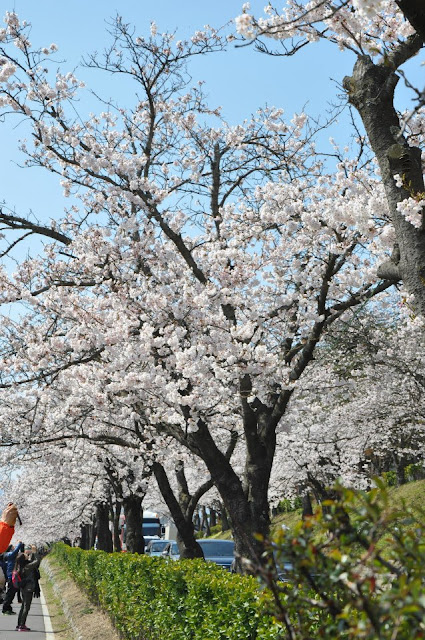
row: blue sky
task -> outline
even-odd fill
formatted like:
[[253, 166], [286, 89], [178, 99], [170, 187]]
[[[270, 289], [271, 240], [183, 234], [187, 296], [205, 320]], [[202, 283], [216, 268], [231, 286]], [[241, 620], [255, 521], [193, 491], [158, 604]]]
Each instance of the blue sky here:
[[[230, 46], [228, 52], [207, 57], [198, 58], [191, 68], [193, 80], [206, 80], [205, 86], [212, 106], [222, 105], [224, 115], [233, 123], [240, 121], [265, 104], [283, 107], [289, 119], [295, 111], [301, 111], [306, 104], [306, 111], [316, 116], [326, 111], [329, 102], [335, 101], [339, 91], [335, 82], [341, 82], [344, 75], [349, 74], [354, 60], [351, 54], [343, 54], [327, 43], [319, 43], [305, 48], [292, 58], [273, 58], [256, 53], [252, 47], [237, 48]], [[15, 10], [19, 16], [32, 24], [31, 40], [34, 45], [48, 46], [53, 41], [60, 47], [56, 60], [66, 60], [63, 69], [75, 69], [84, 53], [102, 50], [108, 42], [107, 23], [118, 11], [125, 21], [133, 23], [140, 33], [148, 33], [150, 21], [155, 20], [160, 31], [177, 29], [181, 37], [189, 36], [207, 23], [219, 28], [240, 13], [242, 0], [179, 0], [120, 0], [74, 0], [70, 3], [56, 0], [15, 0], [3, 5], [3, 10]], [[2, 177], [0, 197], [19, 214], [25, 215], [31, 208], [41, 220], [58, 217], [67, 201], [63, 200], [57, 179], [40, 169], [21, 169], [15, 165], [24, 159], [17, 149], [17, 139], [24, 135], [22, 126], [11, 129], [12, 122], [0, 123], [0, 173]], [[106, 97], [113, 95], [113, 85], [104, 74], [101, 80], [96, 77], [96, 89]], [[89, 84], [91, 71], [77, 68], [76, 74]], [[258, 15], [265, 4], [264, 0], [251, 2], [253, 12]], [[333, 131], [334, 136], [344, 139], [346, 126], [343, 118], [339, 130]]]

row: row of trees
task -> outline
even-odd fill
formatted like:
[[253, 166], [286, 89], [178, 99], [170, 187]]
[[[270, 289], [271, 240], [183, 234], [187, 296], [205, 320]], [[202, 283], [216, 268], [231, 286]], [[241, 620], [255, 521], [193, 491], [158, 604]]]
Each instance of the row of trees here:
[[[28, 516], [38, 527], [52, 508], [57, 517], [53, 529], [88, 522], [87, 508], [96, 509], [99, 523], [113, 510], [126, 512], [130, 549], [142, 551], [141, 508], [153, 478], [178, 528], [182, 556], [200, 555], [193, 528], [193, 513], [200, 499], [213, 490], [229, 512], [238, 555], [252, 557], [261, 549], [253, 533], [267, 535], [270, 522], [270, 484], [283, 493], [302, 491], [342, 473], [353, 481], [365, 477], [365, 467], [398, 443], [405, 455], [422, 446], [416, 408], [411, 402], [422, 375], [408, 359], [401, 365], [399, 345], [418, 344], [419, 321], [412, 327], [392, 313], [368, 337], [374, 346], [362, 342], [360, 329], [351, 319], [368, 304], [381, 310], [392, 286], [402, 278], [410, 304], [421, 314], [422, 241], [420, 165], [417, 149], [423, 142], [422, 110], [386, 126], [393, 136], [391, 153], [384, 162], [368, 129], [371, 147], [359, 132], [351, 149], [336, 149], [331, 163], [317, 150], [317, 135], [325, 126], [300, 113], [287, 122], [280, 109], [266, 107], [235, 127], [226, 123], [219, 110], [207, 104], [201, 85], [193, 85], [186, 68], [193, 56], [212, 55], [229, 45], [214, 28], [196, 33], [190, 41], [177, 41], [171, 34], [140, 36], [118, 17], [111, 27], [112, 44], [102, 57], [90, 56], [85, 64], [135, 88], [133, 105], [103, 101], [98, 115], [77, 114], [82, 87], [74, 74], [57, 71], [51, 57], [56, 48], [32, 48], [27, 25], [10, 12], [1, 36], [0, 102], [4, 116], [22, 119], [30, 135], [21, 145], [29, 164], [57, 174], [71, 203], [64, 216], [47, 222], [2, 211], [0, 218], [5, 235], [3, 256], [19, 260], [14, 273], [5, 266], [1, 273], [1, 300], [5, 307], [0, 330], [1, 442], [5, 466], [20, 458], [28, 470], [19, 480], [22, 495], [32, 495]], [[364, 29], [384, 61], [373, 65], [393, 88], [399, 66], [420, 48], [421, 34], [402, 22], [391, 3], [368, 24], [363, 5], [317, 2], [304, 16], [302, 4], [292, 3], [291, 13], [280, 16], [271, 9], [267, 21], [257, 21], [246, 12], [238, 19], [239, 30], [247, 37], [285, 36], [284, 26], [291, 21], [290, 37], [326, 37], [356, 52], [363, 65], [372, 44], [358, 41]], [[406, 415], [387, 409], [392, 390], [409, 373]], [[35, 236], [44, 239], [41, 255], [19, 258], [20, 244]], [[380, 422], [371, 445], [371, 418], [379, 407]], [[382, 119], [383, 106], [375, 101], [375, 121]], [[392, 384], [386, 390], [379, 387], [384, 372]], [[355, 82], [371, 91], [370, 81], [359, 79]], [[393, 162], [394, 145], [399, 145], [400, 157]], [[393, 348], [393, 361], [380, 355]], [[348, 99], [357, 106], [353, 88]]]

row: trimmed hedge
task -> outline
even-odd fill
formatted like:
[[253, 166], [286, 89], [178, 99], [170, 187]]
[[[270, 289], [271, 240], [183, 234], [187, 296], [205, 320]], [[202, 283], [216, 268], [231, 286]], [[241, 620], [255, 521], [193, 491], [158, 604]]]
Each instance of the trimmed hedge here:
[[267, 595], [259, 590], [258, 582], [253, 578], [230, 574], [218, 566], [199, 560], [168, 561], [135, 554], [106, 553], [101, 551], [85, 551], [58, 543], [52, 552], [60, 562], [65, 565], [74, 579], [102, 609], [108, 613], [117, 629], [126, 640], [276, 640], [283, 636], [281, 626], [270, 616], [265, 614], [270, 603]]

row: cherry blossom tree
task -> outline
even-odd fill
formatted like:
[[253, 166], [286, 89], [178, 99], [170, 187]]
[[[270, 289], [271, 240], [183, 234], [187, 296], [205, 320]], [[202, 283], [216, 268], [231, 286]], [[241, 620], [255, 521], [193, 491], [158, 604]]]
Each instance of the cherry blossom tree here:
[[423, 389], [425, 380], [423, 369], [424, 339], [416, 323], [377, 313], [374, 317], [369, 314], [355, 318], [343, 328], [344, 335], [329, 335], [330, 344], [307, 374], [303, 389], [295, 394], [289, 411], [281, 425], [278, 440], [279, 444], [271, 481], [272, 500], [279, 500], [283, 494], [292, 497], [310, 489], [320, 501], [328, 496], [328, 488], [339, 478], [345, 485], [363, 489], [370, 486], [374, 475], [380, 475], [386, 471], [395, 471], [399, 483], [406, 482], [405, 469], [410, 464], [423, 465], [425, 448]]
[[[38, 543], [66, 538], [72, 540], [81, 534], [81, 526], [93, 525], [97, 504], [108, 500], [108, 490], [96, 459], [84, 457], [84, 448], [77, 442], [71, 450], [60, 446], [51, 446], [43, 451], [22, 452], [19, 458], [15, 452], [8, 465], [13, 466], [13, 473], [6, 475], [7, 464], [5, 460], [2, 467], [2, 490], [6, 495], [14, 496], [18, 504], [23, 524], [17, 532], [20, 538]], [[5, 452], [1, 449], [2, 459]]]
[[[120, 446], [141, 447], [158, 457], [169, 437], [202, 460], [231, 517], [238, 554], [253, 556], [258, 545], [252, 534], [267, 534], [269, 523], [268, 487], [276, 449], [277, 430], [324, 336], [349, 310], [388, 290], [394, 280], [376, 280], [376, 265], [387, 259], [394, 240], [381, 180], [373, 162], [363, 162], [362, 153], [339, 152], [338, 172], [328, 172], [315, 148], [315, 133], [323, 126], [298, 113], [288, 123], [281, 109], [264, 108], [237, 126], [227, 125], [218, 109], [207, 106], [200, 84], [193, 86], [185, 65], [192, 56], [224, 50], [224, 45], [216, 31], [199, 32], [188, 42], [176, 41], [171, 34], [141, 38], [118, 18], [112, 26], [113, 44], [103, 58], [88, 57], [87, 65], [134, 83], [138, 93], [133, 107], [118, 106], [109, 101], [99, 115], [74, 116], [80, 84], [73, 74], [50, 73], [48, 57], [57, 47], [33, 50], [28, 40], [27, 27], [15, 14], [7, 14], [1, 50], [3, 58], [0, 98], [5, 114], [12, 110], [30, 125], [33, 138], [22, 147], [30, 165], [38, 165], [60, 176], [65, 194], [73, 199], [64, 219], [44, 224], [3, 212], [0, 218], [5, 227], [24, 233], [11, 241], [10, 250], [28, 233], [45, 236], [45, 254], [20, 262], [13, 275], [2, 271], [2, 302], [20, 310], [15, 317], [5, 315], [1, 330], [2, 362], [0, 385], [8, 396], [13, 386], [15, 409], [23, 415], [20, 397], [28, 393], [32, 425], [48, 406], [49, 422], [63, 440], [63, 425], [90, 429], [89, 440]], [[238, 436], [243, 469], [228, 456], [235, 432]]]
[[[343, 84], [348, 102], [354, 106], [360, 116], [368, 138], [379, 165], [391, 221], [394, 227], [396, 239], [391, 259], [380, 265], [377, 276], [402, 281], [411, 297], [409, 301], [420, 315], [425, 313], [425, 242], [423, 213], [424, 209], [423, 144], [424, 93], [422, 88], [416, 88], [403, 71], [403, 64], [414, 59], [424, 45], [425, 22], [421, 3], [415, 0], [355, 0], [342, 1], [316, 0], [307, 4], [296, 0], [289, 0], [280, 13], [270, 4], [265, 8], [266, 16], [257, 19], [250, 14], [249, 2], [244, 5], [244, 12], [236, 19], [237, 29], [246, 39], [258, 41], [260, 50], [270, 52], [265, 42], [268, 38], [283, 42], [283, 55], [292, 54], [306, 44], [325, 39], [355, 54], [356, 60], [352, 74], [343, 79]], [[399, 114], [394, 102], [394, 93], [401, 76], [412, 92], [416, 103], [415, 109]]]
[[[107, 551], [120, 548], [120, 515], [123, 508], [126, 525], [126, 546], [128, 551], [143, 553], [142, 513], [144, 500], [154, 475], [157, 481], [168, 509], [178, 528], [178, 543], [183, 557], [203, 556], [194, 534], [193, 515], [202, 496], [212, 488], [214, 482], [184, 449], [179, 452], [175, 442], [172, 448], [169, 436], [160, 442], [153, 432], [149, 438], [148, 429], [141, 429], [138, 420], [109, 398], [102, 398], [104, 405], [99, 407], [99, 396], [94, 398], [88, 386], [79, 387], [84, 376], [82, 364], [78, 371], [63, 372], [60, 381], [51, 382], [41, 395], [36, 389], [30, 387], [24, 404], [21, 389], [15, 397], [16, 404], [11, 401], [10, 387], [3, 391], [5, 408], [8, 402], [10, 412], [4, 412], [1, 431], [3, 435], [2, 445], [8, 452], [12, 449], [12, 460], [16, 463], [16, 449], [20, 450], [19, 461], [21, 470], [26, 468], [29, 459], [31, 469], [33, 458], [38, 459], [42, 451], [44, 465], [48, 465], [50, 458], [44, 452], [53, 446], [55, 451], [68, 447], [79, 459], [79, 464], [90, 470], [79, 479], [93, 485], [89, 478], [96, 477], [100, 493], [94, 490], [88, 524], [82, 523], [83, 530], [96, 531], [98, 548]], [[184, 462], [197, 473], [190, 490], [184, 469]], [[230, 457], [236, 444], [236, 433], [230, 439], [226, 456]], [[83, 545], [93, 546], [93, 535], [82, 533]], [[55, 468], [57, 457], [55, 453], [49, 473], [54, 477], [62, 471]], [[110, 534], [109, 520], [113, 521], [113, 539]], [[171, 478], [176, 475], [177, 485]], [[7, 426], [12, 424], [13, 428], [8, 430]]]

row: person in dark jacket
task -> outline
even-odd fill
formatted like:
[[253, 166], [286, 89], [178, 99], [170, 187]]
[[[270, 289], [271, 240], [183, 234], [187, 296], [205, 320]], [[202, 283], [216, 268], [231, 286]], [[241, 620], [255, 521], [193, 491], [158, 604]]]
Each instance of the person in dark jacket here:
[[22, 604], [19, 612], [16, 630], [21, 631], [31, 631], [26, 625], [26, 621], [32, 602], [33, 596], [38, 587], [38, 578], [39, 574], [38, 569], [41, 561], [41, 557], [32, 555], [31, 559], [24, 553], [19, 553], [16, 559], [15, 570], [21, 581], [21, 589]]
[[[39, 552], [36, 545], [29, 545], [25, 547], [25, 554], [27, 558], [30, 562], [37, 559], [39, 555], [43, 558], [43, 554]], [[39, 598], [41, 593], [39, 582], [41, 578], [40, 572], [38, 568], [34, 570], [34, 575], [36, 582], [35, 588], [33, 593], [34, 597]]]
[[21, 540], [14, 549], [11, 544], [8, 549], [4, 554], [4, 561], [6, 568], [7, 589], [5, 598], [3, 602], [2, 611], [3, 615], [11, 615], [15, 614], [11, 606], [15, 595], [18, 590], [14, 586], [12, 580], [12, 574], [17, 556], [24, 546]]

